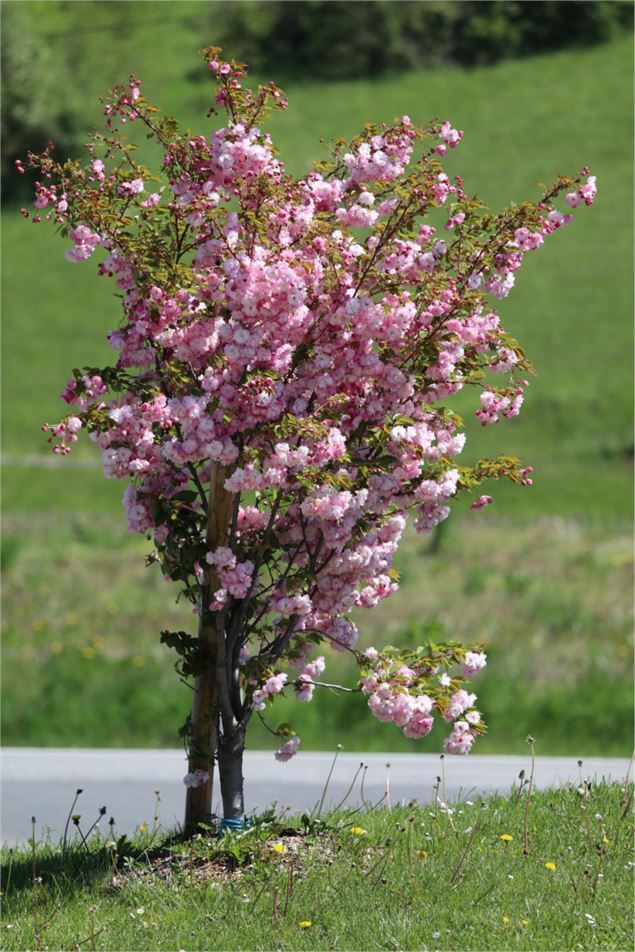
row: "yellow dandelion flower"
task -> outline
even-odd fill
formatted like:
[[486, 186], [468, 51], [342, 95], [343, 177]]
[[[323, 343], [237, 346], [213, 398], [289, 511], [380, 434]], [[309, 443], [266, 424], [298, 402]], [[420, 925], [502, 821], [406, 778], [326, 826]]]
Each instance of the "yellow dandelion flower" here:
[[282, 843], [278, 842], [273, 845], [273, 850], [278, 853], [282, 854], [286, 851], [286, 847]]
[[143, 834], [147, 833], [148, 828], [146, 823], [145, 822], [140, 824], [139, 829], [139, 833]]
[[510, 920], [509, 917], [505, 916], [502, 917], [502, 921], [504, 924], [508, 924]]
[[556, 871], [557, 867], [555, 863], [550, 861], [545, 863], [545, 868], [551, 871]]
[[83, 656], [87, 659], [92, 659], [95, 655], [95, 651], [93, 647], [89, 646], [84, 646], [81, 650]]
[[306, 929], [311, 927], [312, 925], [312, 921], [310, 920], [304, 920], [299, 923], [299, 927], [302, 929]]
[[609, 843], [609, 839], [608, 839], [605, 834], [602, 839], [603, 844], [608, 845]]
[[367, 831], [359, 826], [356, 826], [351, 828], [350, 832], [353, 834], [358, 836], [365, 835]]
[[419, 849], [418, 854], [423, 860], [427, 860], [428, 854], [426, 850], [420, 850]]
[[521, 919], [521, 924], [524, 926], [528, 925], [529, 923], [527, 919]]
[[513, 836], [509, 834], [505, 833], [500, 836], [500, 839], [505, 842], [510, 842], [513, 840]]

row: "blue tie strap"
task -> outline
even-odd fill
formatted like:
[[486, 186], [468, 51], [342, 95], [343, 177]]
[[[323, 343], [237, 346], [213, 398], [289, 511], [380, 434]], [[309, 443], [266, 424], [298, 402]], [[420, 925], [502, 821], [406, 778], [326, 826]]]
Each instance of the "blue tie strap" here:
[[222, 818], [220, 825], [220, 835], [222, 836], [226, 831], [241, 832], [249, 826], [249, 821], [242, 818]]

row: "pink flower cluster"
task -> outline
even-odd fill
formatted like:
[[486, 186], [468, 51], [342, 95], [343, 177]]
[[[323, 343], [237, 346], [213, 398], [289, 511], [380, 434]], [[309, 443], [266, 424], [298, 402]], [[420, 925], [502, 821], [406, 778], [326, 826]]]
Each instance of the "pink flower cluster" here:
[[[439, 134], [439, 136], [448, 147], [455, 148], [463, 137], [463, 131], [453, 128], [450, 122], [446, 120], [442, 125]], [[445, 155], [445, 148], [437, 146], [437, 152], [442, 155]]]
[[188, 772], [183, 778], [183, 782], [187, 788], [197, 788], [208, 782], [210, 776], [208, 771], [205, 771], [201, 769], [198, 769], [192, 772]]
[[236, 599], [242, 599], [246, 596], [251, 584], [255, 564], [249, 560], [238, 562], [234, 553], [227, 547], [219, 547], [213, 552], [208, 552], [205, 556], [207, 563], [216, 567], [222, 588], [218, 589], [214, 594], [214, 604], [223, 605], [229, 595]]
[[582, 199], [586, 205], [592, 205], [597, 194], [596, 176], [589, 176], [585, 184], [581, 185], [578, 190], [567, 194], [565, 200], [570, 207], [575, 209], [579, 204]]
[[388, 183], [401, 176], [410, 161], [415, 135], [409, 116], [403, 116], [400, 124], [382, 134], [373, 135], [369, 141], [363, 141], [354, 151], [346, 153], [343, 158], [350, 176], [346, 186], [377, 182]]
[[471, 676], [481, 670], [486, 666], [486, 655], [482, 652], [467, 651], [465, 657], [463, 668], [464, 674], [468, 676]]
[[288, 762], [297, 753], [300, 743], [300, 738], [296, 734], [283, 744], [274, 754], [276, 760], [280, 762]]
[[49, 444], [54, 438], [59, 441], [54, 445], [53, 449], [54, 453], [61, 455], [68, 455], [71, 450], [70, 444], [77, 442], [79, 432], [83, 425], [82, 420], [76, 416], [70, 416], [60, 423], [53, 425], [46, 423], [42, 425], [41, 429], [45, 432], [49, 432], [53, 435], [48, 439]]
[[266, 698], [271, 698], [280, 693], [281, 693], [289, 676], [283, 671], [269, 677], [260, 688], [252, 691], [251, 698], [252, 707], [256, 710], [263, 710], [266, 705]]
[[78, 262], [88, 259], [94, 252], [101, 241], [100, 235], [92, 231], [86, 225], [79, 225], [70, 232], [70, 236], [73, 242], [73, 247], [67, 250], [65, 257], [68, 261]]
[[145, 188], [143, 180], [139, 178], [137, 178], [130, 181], [122, 182], [118, 187], [118, 191], [119, 195], [124, 197], [137, 195], [143, 192]]
[[426, 694], [413, 695], [407, 691], [415, 673], [404, 666], [397, 669], [394, 677], [388, 680], [380, 680], [383, 673], [380, 668], [376, 674], [367, 676], [361, 683], [362, 692], [369, 695], [368, 706], [375, 717], [382, 722], [392, 722], [402, 728], [405, 736], [413, 738], [425, 736], [432, 728], [434, 719], [431, 715], [434, 705], [433, 699]]
[[[481, 723], [481, 714], [473, 707], [477, 697], [462, 688], [449, 693], [456, 682], [445, 671], [436, 679], [439, 666], [435, 659], [419, 659], [411, 666], [401, 663], [398, 656], [378, 652], [374, 647], [364, 652], [363, 663], [369, 669], [360, 682], [361, 691], [368, 696], [368, 706], [372, 714], [383, 723], [391, 722], [402, 728], [405, 737], [416, 738], [425, 736], [432, 730], [435, 711], [441, 714], [444, 720], [453, 724], [453, 730], [444, 747], [447, 753], [466, 753], [474, 741]], [[485, 667], [487, 657], [481, 651], [466, 651], [463, 657], [463, 674], [470, 676]], [[448, 660], [458, 660], [456, 656], [449, 656]]]
[[312, 700], [315, 687], [315, 679], [319, 677], [325, 670], [325, 659], [322, 655], [315, 659], [304, 666], [299, 675], [295, 685], [295, 695], [297, 700], [303, 702], [308, 702]]
[[499, 422], [500, 416], [510, 418], [518, 415], [524, 399], [523, 390], [529, 381], [523, 381], [518, 384], [515, 392], [497, 392], [486, 389], [480, 396], [481, 407], [475, 414], [483, 426]]
[[470, 508], [474, 510], [480, 510], [491, 504], [492, 504], [493, 500], [491, 496], [487, 495], [481, 495], [477, 500], [470, 505]]
[[459, 720], [454, 725], [451, 733], [444, 742], [444, 751], [449, 754], [462, 755], [469, 753], [473, 745], [476, 735], [467, 721]]

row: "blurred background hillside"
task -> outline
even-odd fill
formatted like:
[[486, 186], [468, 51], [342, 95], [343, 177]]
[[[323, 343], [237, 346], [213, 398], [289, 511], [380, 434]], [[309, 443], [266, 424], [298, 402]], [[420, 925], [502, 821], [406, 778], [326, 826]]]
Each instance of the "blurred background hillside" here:
[[[520, 752], [530, 731], [543, 753], [628, 755], [632, 746], [632, 118], [632, 4], [616, 2], [337, 2], [73, 2], [13, 0], [2, 7], [3, 137], [3, 571], [4, 575], [3, 740], [6, 745], [173, 745], [191, 699], [158, 640], [161, 627], [191, 627], [192, 619], [157, 575], [142, 564], [148, 543], [126, 533], [120, 499], [124, 484], [104, 480], [91, 443], [79, 447], [68, 460], [53, 459], [38, 427], [64, 412], [58, 396], [72, 368], [110, 359], [104, 334], [118, 322], [118, 301], [91, 265], [70, 265], [53, 230], [23, 221], [18, 207], [31, 200], [27, 178], [13, 175], [13, 160], [54, 140], [62, 154], [78, 155], [88, 130], [100, 122], [99, 95], [134, 72], [149, 99], [196, 133], [209, 133], [213, 86], [197, 49], [213, 43], [252, 65], [254, 78], [284, 83], [291, 107], [271, 122], [270, 130], [290, 171], [299, 176], [327, 151], [320, 140], [351, 136], [366, 123], [407, 113], [418, 123], [440, 115], [466, 131], [460, 148], [448, 158], [448, 168], [494, 208], [538, 194], [539, 184], [588, 164], [599, 181], [595, 207], [577, 209], [574, 222], [524, 265], [513, 294], [499, 306], [506, 326], [524, 345], [537, 370], [521, 418], [483, 431], [470, 423], [465, 458], [511, 452], [535, 467], [532, 489], [493, 486], [494, 506], [479, 514], [458, 503], [448, 523], [431, 538], [409, 538], [397, 560], [403, 589], [378, 610], [358, 617], [363, 643], [413, 641], [427, 636], [482, 639], [492, 662], [474, 688], [492, 726], [479, 751]], [[320, 697], [312, 705], [276, 704], [276, 722], [292, 719], [306, 748], [440, 750], [442, 730], [414, 748], [392, 726], [379, 724], [366, 713], [363, 699]], [[333, 680], [353, 675], [338, 655], [328, 669]], [[271, 746], [272, 738], [256, 731], [254, 743]], [[456, 406], [470, 417], [469, 395]]]

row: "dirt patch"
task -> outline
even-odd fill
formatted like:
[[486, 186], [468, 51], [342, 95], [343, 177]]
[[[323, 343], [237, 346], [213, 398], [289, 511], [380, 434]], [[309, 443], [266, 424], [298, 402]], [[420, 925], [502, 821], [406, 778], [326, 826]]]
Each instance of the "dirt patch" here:
[[329, 836], [308, 836], [302, 831], [288, 829], [266, 839], [238, 840], [228, 845], [218, 840], [194, 840], [189, 844], [182, 844], [177, 847], [159, 849], [138, 858], [135, 863], [117, 872], [108, 885], [108, 891], [120, 891], [133, 884], [142, 882], [147, 884], [158, 879], [170, 885], [187, 880], [193, 883], [215, 881], [219, 883], [236, 883], [264, 863], [274, 864], [280, 868], [293, 866], [295, 874], [302, 874], [307, 861], [322, 866], [333, 863], [334, 844]]

